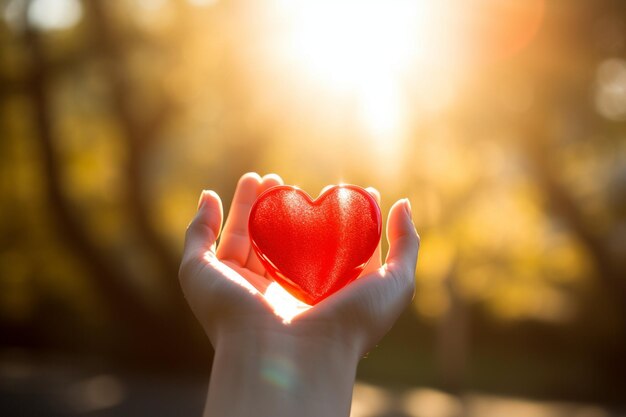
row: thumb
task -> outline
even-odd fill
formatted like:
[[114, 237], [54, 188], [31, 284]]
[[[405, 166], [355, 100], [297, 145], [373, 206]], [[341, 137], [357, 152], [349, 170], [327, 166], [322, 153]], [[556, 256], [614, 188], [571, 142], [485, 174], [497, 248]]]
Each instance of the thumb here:
[[190, 258], [201, 258], [208, 252], [215, 252], [215, 244], [221, 228], [223, 215], [223, 210], [221, 201], [218, 195], [213, 191], [204, 190], [201, 195], [199, 201], [197, 214], [188, 226], [185, 239], [183, 260]]
[[419, 247], [420, 239], [416, 231], [412, 220], [410, 203], [408, 199], [404, 199], [396, 202], [391, 209], [389, 214], [387, 228], [387, 237], [389, 244], [389, 250], [386, 261], [386, 269], [393, 272], [397, 272], [399, 276], [405, 277], [413, 283]]

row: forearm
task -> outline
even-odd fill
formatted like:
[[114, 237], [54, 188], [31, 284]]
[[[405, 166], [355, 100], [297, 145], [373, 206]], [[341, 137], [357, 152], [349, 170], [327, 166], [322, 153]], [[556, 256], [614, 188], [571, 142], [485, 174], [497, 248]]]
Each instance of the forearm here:
[[231, 416], [236, 417], [266, 416], [277, 417], [307, 416], [345, 417], [349, 414], [356, 368], [359, 357], [356, 350], [337, 345], [331, 340], [323, 340], [312, 343], [298, 336], [259, 332], [254, 337], [233, 335], [217, 343], [205, 413], [205, 417]]

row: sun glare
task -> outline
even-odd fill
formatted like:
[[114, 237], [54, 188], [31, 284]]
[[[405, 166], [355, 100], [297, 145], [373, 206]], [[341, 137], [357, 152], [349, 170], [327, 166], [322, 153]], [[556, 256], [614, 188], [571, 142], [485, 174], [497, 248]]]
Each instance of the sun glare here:
[[312, 307], [295, 298], [274, 281], [268, 287], [264, 295], [265, 298], [272, 307], [276, 315], [282, 318], [284, 323], [290, 323], [293, 318], [299, 314], [311, 308]]
[[273, 310], [276, 315], [282, 319], [285, 324], [290, 323], [295, 316], [311, 308], [311, 306], [306, 304], [295, 298], [277, 283], [273, 282], [268, 285], [264, 293], [262, 293], [254, 285], [241, 275], [225, 264], [217, 260], [212, 253], [208, 252], [204, 255], [204, 260], [220, 273], [222, 277], [231, 281], [250, 292], [254, 296], [261, 294]]
[[371, 149], [382, 161], [390, 161], [399, 151], [399, 144], [406, 129], [409, 117], [408, 108], [407, 82], [415, 73], [416, 67], [427, 67], [422, 73], [433, 72], [432, 67], [441, 64], [440, 59], [446, 55], [444, 43], [432, 41], [442, 36], [441, 16], [445, 13], [443, 3], [423, 0], [274, 0], [276, 6], [278, 41], [275, 51], [277, 58], [289, 68], [296, 71], [309, 84], [333, 97], [338, 97], [351, 104], [358, 122], [363, 128], [363, 134], [371, 140]]
[[371, 139], [366, 149], [384, 162], [393, 162], [394, 157], [400, 155], [402, 146], [414, 126], [447, 109], [461, 91], [465, 80], [471, 78], [472, 71], [515, 53], [529, 43], [541, 22], [543, 0], [529, 0], [522, 2], [503, 2], [496, 0], [472, 0], [468, 2], [420, 0], [273, 0], [269, 9], [270, 23], [267, 27], [271, 42], [265, 45], [272, 63], [285, 78], [297, 73], [297, 79], [288, 88], [312, 90], [320, 108], [329, 107], [337, 111], [344, 111], [357, 122], [356, 135]]
[[426, 2], [413, 0], [278, 0], [281, 9], [286, 15], [291, 34], [287, 46], [292, 57], [312, 76], [328, 83], [338, 90], [359, 89], [364, 87], [380, 89], [383, 83], [407, 70], [420, 48], [418, 41], [428, 28], [428, 21], [435, 9]]

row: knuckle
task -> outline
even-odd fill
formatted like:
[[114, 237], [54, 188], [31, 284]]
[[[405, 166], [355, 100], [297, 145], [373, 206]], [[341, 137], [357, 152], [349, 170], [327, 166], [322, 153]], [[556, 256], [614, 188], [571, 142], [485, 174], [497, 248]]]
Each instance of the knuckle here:
[[198, 212], [188, 225], [185, 234], [187, 238], [191, 236], [195, 231], [197, 229], [200, 222], [200, 215]]
[[420, 247], [420, 238], [415, 229], [416, 228], [411, 228], [411, 230], [407, 235], [408, 238], [406, 240], [407, 246], [410, 250], [412, 254], [416, 257]]
[[178, 271], [178, 278], [181, 283], [185, 280], [186, 276], [188, 276], [190, 267], [189, 269], [190, 260], [185, 255], [181, 261]]
[[407, 285], [405, 289], [405, 293], [409, 301], [413, 299], [415, 295], [416, 289], [416, 285], [414, 276], [412, 276], [408, 281]]
[[415, 269], [408, 265], [403, 265], [397, 272], [395, 276], [401, 291], [405, 295], [410, 298], [412, 298], [414, 294], [416, 285], [415, 282]]
[[187, 227], [186, 231], [185, 232], [185, 240], [188, 241], [191, 237], [193, 233], [194, 227], [194, 221], [192, 221]]
[[179, 267], [178, 274], [178, 278], [182, 285], [187, 281], [187, 279], [195, 273], [200, 265], [200, 261], [197, 258], [187, 254], [184, 254]]
[[413, 226], [411, 227], [410, 227], [408, 232], [408, 236], [410, 236], [413, 243], [417, 245], [419, 245], [420, 239], [420, 237], [415, 227]]

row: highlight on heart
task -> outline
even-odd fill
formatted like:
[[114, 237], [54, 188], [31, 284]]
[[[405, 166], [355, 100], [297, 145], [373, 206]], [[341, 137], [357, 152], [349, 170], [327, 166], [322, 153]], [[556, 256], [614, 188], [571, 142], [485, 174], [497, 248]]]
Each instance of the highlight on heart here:
[[361, 187], [351, 185], [329, 186], [319, 197], [313, 200], [303, 191], [293, 186], [277, 186], [266, 191], [258, 197], [251, 209], [248, 225], [251, 242], [255, 253], [270, 275], [293, 296], [312, 306], [347, 285], [359, 275], [369, 261], [380, 241], [382, 226], [380, 209], [374, 197]]

